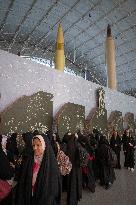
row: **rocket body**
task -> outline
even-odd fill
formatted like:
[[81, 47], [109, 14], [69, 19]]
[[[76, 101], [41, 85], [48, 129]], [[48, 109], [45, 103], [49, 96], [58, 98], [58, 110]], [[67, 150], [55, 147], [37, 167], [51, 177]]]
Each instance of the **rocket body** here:
[[108, 88], [115, 90], [117, 89], [116, 74], [116, 68], [115, 53], [115, 46], [114, 41], [111, 35], [111, 31], [108, 31], [108, 29], [110, 29], [111, 28], [107, 28], [107, 33], [106, 46], [106, 63], [107, 67], [108, 83]]
[[62, 71], [64, 71], [65, 63], [64, 47], [64, 38], [62, 28], [60, 24], [59, 24], [57, 36], [56, 46], [55, 55], [55, 69]]

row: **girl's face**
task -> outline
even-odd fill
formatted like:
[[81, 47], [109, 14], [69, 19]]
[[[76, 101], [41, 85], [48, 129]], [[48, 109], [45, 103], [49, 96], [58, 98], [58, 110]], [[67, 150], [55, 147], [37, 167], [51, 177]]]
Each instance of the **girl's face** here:
[[33, 141], [33, 147], [34, 155], [37, 156], [41, 156], [43, 153], [44, 152], [41, 141], [37, 138], [36, 137]]

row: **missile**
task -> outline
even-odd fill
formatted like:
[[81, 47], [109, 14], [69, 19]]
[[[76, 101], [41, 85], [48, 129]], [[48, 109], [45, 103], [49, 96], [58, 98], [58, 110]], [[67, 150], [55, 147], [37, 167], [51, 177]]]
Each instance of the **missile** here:
[[107, 68], [108, 82], [108, 88], [115, 90], [117, 89], [116, 74], [116, 67], [115, 52], [115, 46], [113, 38], [112, 39], [111, 29], [110, 25], [108, 25], [107, 30], [106, 46], [106, 64]]
[[65, 60], [64, 47], [64, 39], [63, 32], [61, 24], [60, 23], [58, 27], [57, 38], [56, 42], [55, 57], [55, 69], [59, 70], [60, 71], [64, 71], [65, 64]]

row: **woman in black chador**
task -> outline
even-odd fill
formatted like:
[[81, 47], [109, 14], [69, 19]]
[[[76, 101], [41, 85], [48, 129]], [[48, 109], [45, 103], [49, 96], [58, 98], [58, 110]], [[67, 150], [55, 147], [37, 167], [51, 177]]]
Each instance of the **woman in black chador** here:
[[22, 135], [23, 140], [25, 144], [24, 148], [21, 154], [22, 154], [22, 159], [25, 160], [28, 156], [32, 154], [32, 137], [33, 137], [32, 133], [28, 132], [24, 133]]
[[22, 168], [19, 181], [18, 183], [16, 197], [16, 205], [60, 205], [61, 193], [61, 184], [60, 175], [57, 162], [51, 146], [48, 137], [41, 135], [37, 135], [35, 136], [34, 136], [32, 141], [33, 149], [33, 153], [26, 158], [25, 161], [22, 161]]
[[[84, 147], [88, 154], [89, 154], [88, 159], [87, 165], [83, 166], [82, 169], [82, 180], [83, 188], [87, 188], [88, 189], [93, 193], [95, 192], [95, 179], [93, 167], [93, 163], [95, 156], [95, 151], [93, 146], [95, 143], [95, 139], [90, 139], [90, 134], [89, 136], [81, 135], [83, 134], [78, 134], [78, 140], [82, 147]], [[90, 142], [90, 140], [92, 142], [92, 146]]]
[[[126, 129], [124, 132], [122, 139], [123, 146], [124, 156], [125, 156], [124, 167], [129, 168], [133, 168], [132, 169], [134, 168], [134, 153], [135, 142], [133, 138], [133, 137], [130, 136], [129, 129]], [[131, 165], [133, 167], [130, 167], [130, 165], [129, 160], [130, 162], [130, 158], [132, 162], [133, 160], [133, 163], [130, 164], [133, 164], [133, 165]]]
[[80, 164], [79, 159], [79, 153], [78, 144], [77, 140], [78, 136], [72, 135], [69, 132], [67, 135], [66, 133], [63, 139], [63, 144], [66, 143], [65, 152], [69, 157], [72, 164], [72, 169], [69, 175], [66, 176], [67, 180], [67, 188], [66, 186], [67, 192], [67, 205], [77, 205], [79, 200], [81, 199], [82, 195], [82, 181]]
[[117, 131], [114, 131], [112, 136], [110, 140], [110, 145], [112, 149], [115, 153], [117, 157], [117, 166], [116, 167], [117, 169], [121, 169], [120, 160], [120, 154], [122, 141], [120, 137], [121, 136], [119, 136]]
[[136, 143], [134, 139], [130, 134], [128, 129], [126, 130], [125, 131], [122, 139], [123, 143], [123, 147], [125, 158], [124, 166], [131, 170], [133, 173], [134, 169], [135, 161], [134, 155], [134, 152], [136, 147]]
[[14, 156], [14, 160], [15, 159], [18, 157], [19, 153], [17, 145], [17, 138], [18, 134], [16, 133], [12, 133], [11, 137], [8, 139], [7, 143], [7, 147], [6, 147], [9, 152]]
[[100, 171], [100, 184], [105, 186], [105, 189], [108, 189], [113, 183], [115, 179], [115, 175], [114, 168], [112, 166], [112, 155], [110, 146], [106, 138], [106, 137], [101, 135], [99, 144], [98, 149], [98, 156]]
[[[9, 185], [12, 185], [12, 181], [14, 174], [14, 169], [10, 164], [10, 162], [7, 155], [7, 149], [6, 151], [4, 144], [6, 143], [4, 142], [3, 144], [4, 139], [3, 141], [3, 137], [4, 136], [0, 135], [0, 179], [5, 181], [9, 183]], [[12, 193], [10, 192], [8, 196], [1, 201], [0, 202], [1, 205], [11, 205], [12, 203]]]

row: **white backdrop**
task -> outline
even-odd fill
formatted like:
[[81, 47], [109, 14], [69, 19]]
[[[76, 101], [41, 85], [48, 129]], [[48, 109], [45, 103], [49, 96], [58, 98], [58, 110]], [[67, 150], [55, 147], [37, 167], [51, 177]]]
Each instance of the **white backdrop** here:
[[[60, 72], [53, 69], [45, 66], [46, 65], [41, 65], [31, 61], [32, 60], [25, 59], [15, 55], [7, 53], [7, 52], [0, 50], [0, 88], [1, 96], [0, 107], [0, 111], [4, 110], [8, 106], [16, 100], [23, 95], [30, 95], [36, 92], [41, 90], [50, 93], [54, 94], [53, 101], [53, 114], [55, 115], [58, 110], [60, 109], [63, 104], [69, 102], [85, 106], [85, 110], [86, 118], [92, 108], [96, 107], [95, 91], [100, 85], [87, 81], [80, 77], [73, 76], [69, 74]], [[117, 110], [122, 112], [123, 116], [128, 112], [134, 113], [136, 119], [136, 98], [128, 96], [116, 91], [113, 91], [109, 89], [104, 87], [105, 93], [105, 106], [108, 113], [108, 118], [112, 110]]]

